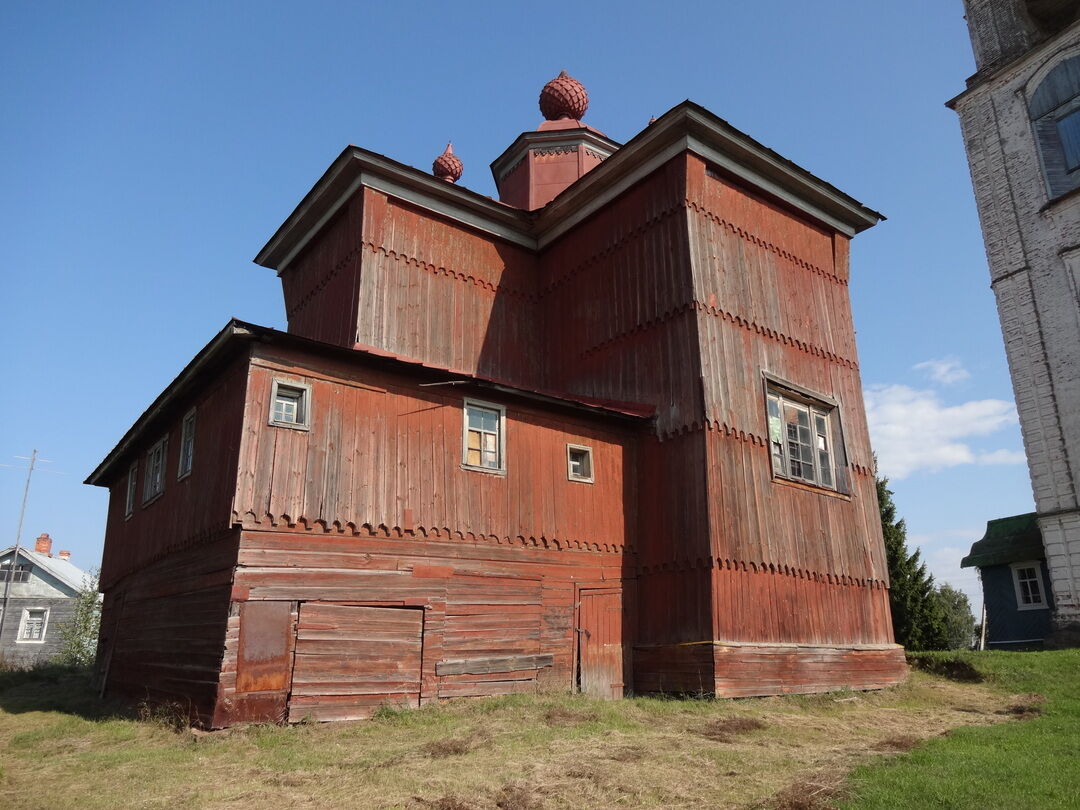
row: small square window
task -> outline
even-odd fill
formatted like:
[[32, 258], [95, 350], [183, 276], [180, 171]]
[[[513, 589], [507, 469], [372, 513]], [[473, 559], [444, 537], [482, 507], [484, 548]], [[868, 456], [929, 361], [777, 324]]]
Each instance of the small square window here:
[[769, 383], [767, 387], [766, 413], [774, 476], [839, 491], [842, 472], [837, 461], [839, 425], [837, 409], [832, 405], [797, 392]]
[[45, 608], [30, 608], [24, 610], [22, 619], [17, 638], [17, 642], [42, 643], [45, 639], [49, 610]]
[[167, 444], [168, 436], [166, 435], [153, 445], [146, 455], [146, 460], [143, 493], [143, 505], [148, 503], [163, 493], [165, 485], [165, 470], [167, 455]]
[[591, 447], [567, 444], [568, 479], [572, 481], [587, 482], [593, 482], [593, 473], [592, 452]]
[[1011, 564], [1018, 610], [1028, 610], [1048, 608], [1045, 599], [1041, 573], [1041, 563], [1036, 561], [1030, 561]]
[[191, 473], [193, 466], [196, 410], [192, 408], [184, 417], [181, 429], [180, 449], [177, 478], [182, 479]]
[[504, 433], [505, 409], [501, 406], [492, 404], [466, 400], [464, 408], [463, 445], [462, 463], [465, 468], [495, 472], [505, 472], [504, 457]]
[[125, 518], [130, 518], [134, 513], [136, 501], [138, 470], [138, 461], [136, 460], [129, 468], [126, 487]]
[[273, 383], [270, 406], [269, 424], [280, 427], [285, 427], [305, 430], [310, 428], [310, 386], [304, 384], [275, 380]]

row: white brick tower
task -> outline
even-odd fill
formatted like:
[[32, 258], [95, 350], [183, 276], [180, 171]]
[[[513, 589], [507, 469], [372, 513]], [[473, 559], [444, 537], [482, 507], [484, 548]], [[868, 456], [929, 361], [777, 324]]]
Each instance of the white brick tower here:
[[1080, 621], [1080, 0], [964, 0], [978, 70], [967, 82], [967, 89], [949, 103], [960, 118], [1001, 323], [1056, 606], [1055, 623], [1060, 627]]

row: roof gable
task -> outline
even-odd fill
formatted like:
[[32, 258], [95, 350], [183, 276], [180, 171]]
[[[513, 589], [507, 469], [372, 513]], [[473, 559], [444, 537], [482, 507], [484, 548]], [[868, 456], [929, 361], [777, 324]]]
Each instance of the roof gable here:
[[[50, 576], [61, 589], [70, 591], [72, 595], [83, 588], [90, 576], [87, 572], [67, 561], [19, 546], [19, 559], [24, 559], [35, 567], [32, 576], [39, 570], [43, 571]], [[10, 561], [15, 547], [10, 546], [0, 552], [0, 561]]]

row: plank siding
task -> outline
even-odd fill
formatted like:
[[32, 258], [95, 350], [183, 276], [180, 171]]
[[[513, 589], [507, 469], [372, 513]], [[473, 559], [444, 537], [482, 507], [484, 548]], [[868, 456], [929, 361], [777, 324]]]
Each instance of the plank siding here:
[[157, 702], [173, 702], [203, 725], [213, 725], [225, 650], [233, 569], [240, 531], [226, 530], [202, 546], [173, 553], [126, 577], [105, 592], [97, 661], [99, 677], [104, 680], [103, 694]]
[[319, 238], [308, 244], [281, 275], [289, 331], [339, 346], [351, 346], [356, 342], [355, 328], [361, 265], [364, 244], [362, 239], [363, 197], [358, 193], [342, 207], [326, 226]]
[[[129, 453], [117, 463], [115, 477], [109, 484], [110, 496], [107, 516], [106, 541], [101, 568], [101, 588], [107, 590], [124, 577], [168, 555], [206, 542], [231, 525], [230, 508], [235, 486], [247, 380], [246, 362], [238, 357], [196, 394], [182, 398], [151, 425]], [[159, 438], [168, 435], [164, 493], [144, 504], [146, 452]], [[177, 480], [182, 420], [192, 406], [196, 409], [195, 442], [192, 473], [182, 480]], [[138, 461], [136, 504], [132, 517], [125, 517], [127, 473], [132, 461]]]
[[[634, 488], [623, 472], [633, 467], [631, 434], [596, 419], [550, 414], [528, 405], [506, 401], [506, 475], [461, 469], [464, 386], [417, 387], [400, 376], [258, 347], [251, 369], [240, 463], [232, 519], [246, 528], [273, 528], [298, 525], [353, 531], [362, 526], [416, 535], [453, 534], [463, 541], [616, 550], [627, 546], [634, 513], [624, 509], [625, 490]], [[301, 381], [312, 386], [312, 426], [307, 432], [265, 424], [273, 379]], [[566, 443], [592, 446], [596, 481], [590, 485], [567, 480]], [[469, 396], [492, 402], [490, 394], [469, 392]]]
[[537, 292], [536, 256], [528, 251], [491, 238], [370, 189], [364, 189], [363, 256], [358, 297], [357, 342], [425, 362], [533, 387], [539, 379], [538, 358], [542, 357], [536, 318]]
[[[389, 700], [418, 706], [444, 699], [582, 685], [607, 698], [628, 691], [743, 695], [887, 685], [904, 677], [903, 653], [892, 642], [886, 572], [848, 289], [848, 239], [685, 153], [677, 155], [538, 251], [527, 250], [361, 184], [281, 274], [290, 332], [313, 343], [250, 326], [243, 346], [143, 428], [130, 454], [141, 459], [160, 435], [170, 434], [165, 494], [143, 507], [124, 519], [127, 458], [114, 464], [102, 584], [106, 594], [101, 651], [107, 689], [133, 694], [148, 677], [162, 697], [184, 695], [203, 722], [217, 726], [252, 720], [364, 717]], [[767, 435], [764, 373], [838, 402], [846, 480], [836, 493], [773, 478]], [[484, 473], [462, 468], [463, 401], [467, 397], [505, 407], [505, 470]], [[310, 425], [297, 429], [267, 424], [273, 381], [306, 385]], [[198, 412], [194, 473], [176, 482], [180, 420], [192, 404]], [[592, 448], [593, 483], [567, 480], [566, 444]], [[585, 397], [633, 406], [651, 420], [577, 408], [558, 397]], [[595, 649], [578, 643], [583, 620], [602, 643]], [[489, 380], [447, 379], [448, 368]]]

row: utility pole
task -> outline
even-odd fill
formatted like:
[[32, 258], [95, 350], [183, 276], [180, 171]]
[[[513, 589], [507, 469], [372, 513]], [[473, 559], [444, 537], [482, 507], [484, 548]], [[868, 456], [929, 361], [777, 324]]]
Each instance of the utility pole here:
[[0, 611], [0, 640], [2, 640], [5, 625], [8, 617], [10, 592], [20, 549], [21, 537], [31, 479], [37, 459], [37, 452], [34, 448], [31, 456], [27, 475], [19, 518], [14, 550], [11, 562], [6, 573], [6, 577], [2, 611]]

